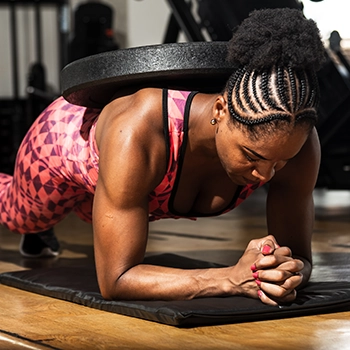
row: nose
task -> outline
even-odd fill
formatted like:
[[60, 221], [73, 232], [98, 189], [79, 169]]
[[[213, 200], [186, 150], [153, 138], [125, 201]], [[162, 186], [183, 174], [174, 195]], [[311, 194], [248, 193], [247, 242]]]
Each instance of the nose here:
[[259, 166], [254, 167], [254, 169], [252, 171], [252, 175], [262, 182], [266, 182], [270, 181], [275, 174], [276, 170], [275, 171], [276, 163], [271, 163], [273, 164], [259, 164]]

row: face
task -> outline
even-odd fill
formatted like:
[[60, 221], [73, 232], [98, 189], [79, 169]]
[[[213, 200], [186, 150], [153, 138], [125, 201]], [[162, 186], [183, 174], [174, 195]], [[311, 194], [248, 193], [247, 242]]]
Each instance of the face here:
[[290, 132], [281, 131], [266, 136], [256, 140], [249, 137], [249, 134], [234, 126], [224, 118], [218, 121], [215, 139], [216, 145], [216, 149], [222, 165], [233, 182], [239, 185], [246, 185], [250, 183], [266, 182], [270, 181], [277, 171], [281, 170], [287, 163], [291, 159], [297, 155], [308, 138], [308, 132], [302, 128], [296, 128]]

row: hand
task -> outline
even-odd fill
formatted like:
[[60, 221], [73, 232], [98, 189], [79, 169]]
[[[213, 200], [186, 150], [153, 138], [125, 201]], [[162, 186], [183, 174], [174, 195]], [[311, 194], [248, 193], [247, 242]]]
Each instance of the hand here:
[[274, 237], [270, 235], [260, 239], [251, 240], [242, 256], [236, 265], [232, 267], [231, 281], [237, 294], [258, 298], [259, 285], [256, 282], [256, 278], [254, 278], [253, 274], [257, 269], [256, 263], [266, 268], [270, 268], [275, 267], [272, 265], [268, 266], [268, 261], [264, 261], [266, 265], [261, 265], [260, 262], [264, 257], [274, 253], [276, 249], [280, 249]]
[[277, 305], [279, 304], [293, 301], [296, 297], [296, 288], [302, 283], [303, 275], [299, 272], [303, 269], [304, 264], [301, 260], [293, 258], [291, 250], [286, 247], [279, 247], [269, 254], [259, 259], [255, 263], [255, 269], [253, 272], [253, 276], [260, 289], [258, 294], [262, 302], [271, 305]]

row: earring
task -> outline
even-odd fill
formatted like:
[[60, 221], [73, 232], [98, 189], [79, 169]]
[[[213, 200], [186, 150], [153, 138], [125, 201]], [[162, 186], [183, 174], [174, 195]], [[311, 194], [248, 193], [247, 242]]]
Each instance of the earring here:
[[218, 121], [214, 118], [212, 118], [210, 122], [211, 125], [215, 125], [217, 122]]

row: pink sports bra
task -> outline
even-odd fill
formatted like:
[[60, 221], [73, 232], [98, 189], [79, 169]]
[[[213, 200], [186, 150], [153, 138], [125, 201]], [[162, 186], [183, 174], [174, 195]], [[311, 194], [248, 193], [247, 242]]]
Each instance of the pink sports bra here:
[[225, 210], [209, 215], [203, 215], [196, 213], [185, 215], [176, 212], [173, 206], [173, 202], [176, 192], [181, 173], [188, 135], [188, 127], [189, 113], [192, 100], [197, 92], [179, 91], [163, 89], [163, 110], [164, 132], [166, 142], [167, 158], [167, 171], [162, 181], [149, 195], [149, 211], [150, 215], [149, 220], [154, 221], [163, 218], [186, 218], [195, 220], [198, 216], [217, 216], [232, 210], [246, 199], [255, 190], [260, 187], [263, 183], [239, 186], [231, 202]]

